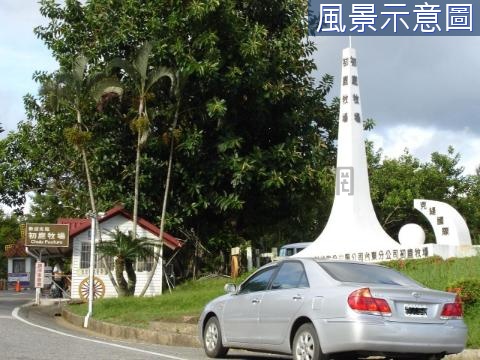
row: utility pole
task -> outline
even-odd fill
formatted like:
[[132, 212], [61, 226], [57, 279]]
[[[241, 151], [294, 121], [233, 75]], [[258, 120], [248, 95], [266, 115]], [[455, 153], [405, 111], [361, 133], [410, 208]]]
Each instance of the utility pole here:
[[88, 312], [84, 320], [84, 327], [87, 328], [88, 326], [89, 319], [92, 315], [93, 311], [93, 301], [94, 293], [93, 289], [94, 283], [95, 259], [95, 248], [96, 228], [96, 224], [97, 214], [92, 211], [86, 215], [91, 219], [91, 233], [90, 239], [91, 243], [90, 256], [89, 281], [89, 287], [88, 308]]

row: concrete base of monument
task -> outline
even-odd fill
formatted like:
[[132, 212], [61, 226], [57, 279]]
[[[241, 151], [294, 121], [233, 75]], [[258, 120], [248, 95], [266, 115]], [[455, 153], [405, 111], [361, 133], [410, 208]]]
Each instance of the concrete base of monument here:
[[413, 247], [387, 248], [369, 249], [357, 250], [359, 249], [344, 249], [343, 251], [319, 253], [315, 258], [322, 259], [331, 259], [348, 260], [364, 262], [378, 262], [396, 260], [405, 260], [420, 259], [435, 256], [439, 256], [445, 259], [453, 257], [470, 257], [480, 255], [480, 245], [467, 245], [459, 246], [432, 244], [424, 244], [419, 246]]
[[480, 255], [480, 245], [461, 245], [457, 246], [453, 245], [428, 244], [427, 244], [423, 246], [428, 246], [432, 255], [436, 255], [441, 257], [445, 259], [453, 257], [460, 257], [458, 258], [466, 257], [470, 257]]

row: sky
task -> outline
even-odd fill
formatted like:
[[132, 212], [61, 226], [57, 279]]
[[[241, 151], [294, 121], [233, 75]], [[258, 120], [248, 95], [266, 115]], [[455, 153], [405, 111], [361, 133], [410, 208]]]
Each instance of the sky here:
[[39, 70], [53, 71], [58, 66], [51, 56], [49, 51], [33, 33], [33, 28], [46, 22], [39, 12], [39, 7], [36, 0], [0, 0], [0, 107], [2, 111], [0, 118], [1, 126], [7, 131], [0, 136], [5, 136], [8, 131], [15, 130], [18, 122], [25, 119], [23, 105], [23, 96], [28, 93], [36, 93], [37, 87], [32, 78], [34, 71]]
[[[428, 161], [432, 152], [437, 151], [445, 154], [450, 144], [461, 156], [461, 166], [465, 167], [465, 174], [474, 174], [476, 169], [480, 164], [480, 37], [357, 37], [352, 37], [352, 45], [357, 51], [360, 90], [362, 97], [363, 118], [373, 118], [377, 124], [374, 130], [365, 134], [367, 138], [374, 141], [376, 148], [382, 148], [385, 156], [392, 158], [401, 155], [406, 148], [422, 161]], [[317, 78], [320, 74], [328, 73], [335, 77], [335, 83], [332, 94], [338, 97], [340, 85], [338, 81], [341, 71], [341, 53], [343, 48], [348, 47], [348, 37], [314, 37], [318, 49], [314, 57], [318, 68]]]
[[[432, 152], [446, 153], [449, 145], [462, 155], [461, 165], [465, 167], [465, 174], [473, 174], [480, 163], [480, 37], [378, 37], [353, 37], [352, 45], [357, 51], [360, 90], [362, 98], [363, 118], [374, 118], [377, 125], [374, 130], [366, 134], [367, 138], [374, 141], [376, 148], [382, 148], [385, 157], [398, 157], [406, 148], [422, 161], [428, 161]], [[14, 131], [18, 122], [25, 119], [22, 97], [27, 93], [37, 94], [37, 86], [31, 78], [35, 70], [52, 71], [59, 67], [43, 43], [33, 34], [33, 28], [47, 22], [39, 13], [39, 6], [36, 0], [0, 0], [0, 106], [2, 110], [0, 124], [6, 130], [0, 137], [5, 136], [8, 131]], [[313, 37], [318, 49], [313, 56], [318, 68], [314, 76], [319, 77], [327, 72], [335, 77], [335, 83], [330, 96], [338, 96], [340, 89], [341, 55], [342, 49], [348, 46], [348, 37]]]

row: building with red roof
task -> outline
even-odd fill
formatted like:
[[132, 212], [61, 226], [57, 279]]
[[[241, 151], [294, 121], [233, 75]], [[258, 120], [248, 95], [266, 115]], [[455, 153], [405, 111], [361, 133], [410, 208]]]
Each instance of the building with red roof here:
[[[72, 257], [71, 298], [76, 299], [85, 297], [85, 286], [88, 282], [90, 261], [91, 229], [91, 219], [74, 219], [60, 218], [56, 223], [69, 225], [70, 246]], [[102, 241], [108, 241], [112, 231], [117, 229], [125, 233], [132, 231], [133, 227], [132, 215], [121, 206], [116, 206], [97, 218], [100, 229], [100, 236]], [[116, 291], [108, 276], [102, 260], [97, 254], [95, 262], [95, 273], [96, 279], [105, 290], [104, 297], [117, 297]], [[137, 261], [136, 266], [137, 281], [135, 295], [139, 294], [144, 286], [152, 266], [153, 257], [145, 261]], [[138, 218], [137, 237], [145, 237], [154, 241], [158, 241], [160, 230], [157, 226], [142, 218]], [[162, 259], [160, 259], [152, 281], [145, 295], [158, 295], [162, 293], [163, 279], [163, 266]], [[164, 251], [175, 251], [183, 247], [183, 242], [170, 234], [163, 232], [163, 241]], [[110, 268], [113, 273], [113, 259], [107, 259]]]

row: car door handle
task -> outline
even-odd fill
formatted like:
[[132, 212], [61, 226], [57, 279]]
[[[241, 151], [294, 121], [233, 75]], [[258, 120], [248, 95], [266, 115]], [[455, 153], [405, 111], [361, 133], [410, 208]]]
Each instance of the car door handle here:
[[256, 304], [260, 303], [260, 300], [258, 299], [253, 299], [251, 300], [252, 304]]
[[294, 295], [292, 299], [296, 301], [298, 300], [302, 300], [304, 298], [300, 295], [296, 295], [295, 297]]

